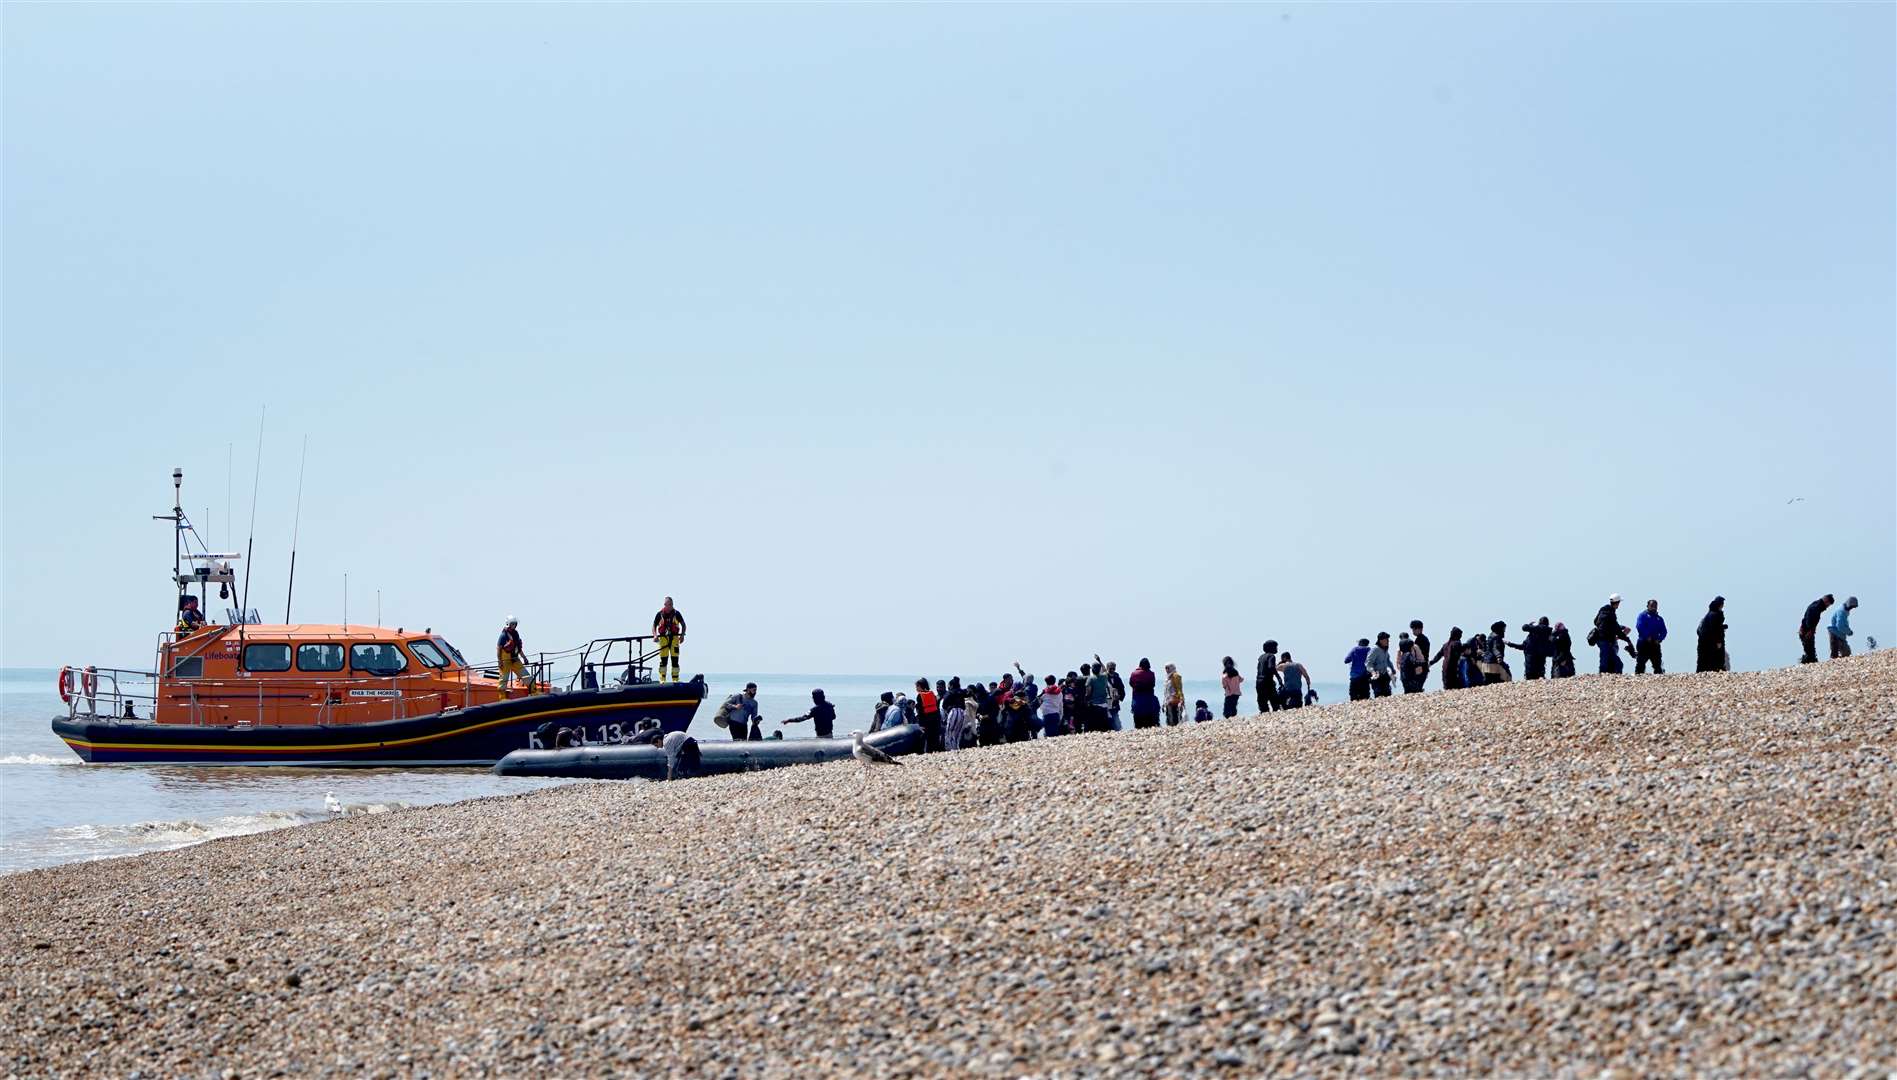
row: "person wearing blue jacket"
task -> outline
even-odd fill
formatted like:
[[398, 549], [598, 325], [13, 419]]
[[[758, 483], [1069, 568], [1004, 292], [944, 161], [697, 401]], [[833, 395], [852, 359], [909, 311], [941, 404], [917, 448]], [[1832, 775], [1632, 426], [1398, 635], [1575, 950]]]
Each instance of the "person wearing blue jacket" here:
[[1849, 596], [1834, 614], [1828, 625], [1830, 645], [1830, 657], [1834, 659], [1851, 656], [1852, 652], [1848, 640], [1853, 632], [1849, 624], [1849, 613], [1858, 606], [1858, 598]]
[[1646, 609], [1637, 616], [1635, 628], [1638, 638], [1635, 654], [1636, 664], [1635, 674], [1643, 674], [1650, 663], [1654, 674], [1664, 674], [1661, 644], [1666, 636], [1666, 625], [1658, 610], [1657, 600], [1651, 599], [1647, 602]]
[[1367, 700], [1371, 697], [1370, 686], [1371, 682], [1368, 666], [1370, 651], [1370, 642], [1366, 637], [1358, 641], [1357, 646], [1350, 651], [1344, 659], [1349, 666], [1349, 699], [1353, 701]]

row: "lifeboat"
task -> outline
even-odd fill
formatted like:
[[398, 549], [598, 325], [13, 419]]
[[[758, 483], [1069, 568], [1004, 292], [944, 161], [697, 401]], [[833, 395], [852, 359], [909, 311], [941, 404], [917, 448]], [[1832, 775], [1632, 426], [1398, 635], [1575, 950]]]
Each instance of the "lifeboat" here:
[[[174, 563], [180, 615], [175, 629], [160, 636], [152, 671], [87, 666], [62, 669], [57, 685], [68, 712], [52, 719], [52, 729], [80, 758], [91, 763], [283, 766], [492, 766], [513, 750], [548, 748], [550, 732], [581, 743], [617, 743], [654, 724], [665, 732], [686, 730], [707, 692], [701, 675], [682, 682], [656, 682], [651, 678], [652, 641], [642, 636], [600, 638], [567, 653], [527, 661], [527, 672], [504, 685], [498, 671], [475, 666], [443, 636], [428, 630], [342, 624], [263, 624], [240, 606], [224, 624], [205, 624], [197, 613], [214, 584], [226, 597], [236, 581], [229, 564], [237, 555], [185, 552], [191, 525], [174, 505], [179, 538]], [[554, 679], [552, 665], [565, 660], [575, 667], [564, 682]]]

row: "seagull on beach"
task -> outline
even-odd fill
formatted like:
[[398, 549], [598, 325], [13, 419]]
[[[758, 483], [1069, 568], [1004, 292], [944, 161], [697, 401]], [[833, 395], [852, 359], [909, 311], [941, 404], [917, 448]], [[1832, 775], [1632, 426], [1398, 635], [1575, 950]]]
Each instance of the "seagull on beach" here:
[[858, 761], [866, 765], [880, 764], [901, 765], [893, 757], [878, 748], [865, 743], [863, 733], [859, 730], [851, 733], [853, 743], [852, 756]]
[[341, 803], [337, 800], [333, 792], [330, 792], [325, 795], [324, 805], [327, 812], [331, 815], [340, 815], [344, 813], [344, 808]]
[[893, 757], [876, 747], [865, 743], [863, 733], [859, 730], [851, 732], [852, 744], [852, 757], [865, 766], [866, 770], [863, 774], [863, 784], [867, 784], [869, 774], [866, 767], [875, 765], [901, 765]]

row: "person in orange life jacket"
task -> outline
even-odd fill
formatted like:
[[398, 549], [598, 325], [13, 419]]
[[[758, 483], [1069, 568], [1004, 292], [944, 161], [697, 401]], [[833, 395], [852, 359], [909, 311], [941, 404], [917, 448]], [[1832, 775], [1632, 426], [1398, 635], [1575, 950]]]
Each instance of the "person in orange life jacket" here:
[[506, 620], [497, 642], [497, 663], [500, 675], [500, 688], [504, 698], [516, 676], [520, 679], [528, 692], [532, 692], [532, 680], [527, 674], [524, 662], [524, 645], [517, 628], [517, 619], [510, 616]]
[[927, 678], [918, 678], [915, 682], [916, 695], [917, 721], [923, 728], [925, 739], [925, 752], [943, 750], [943, 727], [940, 700], [935, 692], [931, 690]]
[[681, 677], [679, 654], [686, 631], [686, 622], [682, 614], [674, 606], [673, 598], [668, 596], [663, 599], [662, 608], [655, 614], [652, 624], [652, 633], [657, 640], [658, 652], [658, 675], [661, 682], [668, 681], [666, 664], [670, 663], [670, 681], [678, 682]]

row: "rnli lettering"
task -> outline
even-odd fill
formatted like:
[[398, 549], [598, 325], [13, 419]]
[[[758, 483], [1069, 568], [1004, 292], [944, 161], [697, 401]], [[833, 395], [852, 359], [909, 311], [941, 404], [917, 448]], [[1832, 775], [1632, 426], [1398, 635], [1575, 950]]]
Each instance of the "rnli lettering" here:
[[393, 698], [400, 697], [400, 691], [393, 689], [353, 689], [349, 691], [349, 697], [362, 698]]

